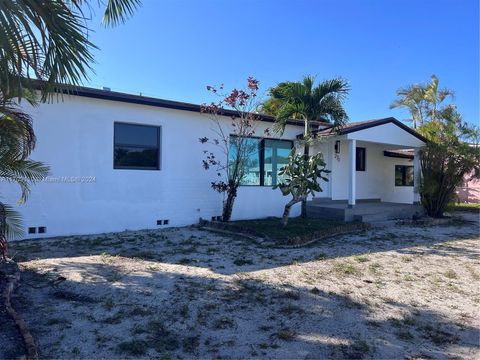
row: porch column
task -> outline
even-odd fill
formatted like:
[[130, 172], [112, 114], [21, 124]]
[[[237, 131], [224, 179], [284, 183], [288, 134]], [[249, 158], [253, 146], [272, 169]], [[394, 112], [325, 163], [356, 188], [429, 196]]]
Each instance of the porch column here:
[[353, 207], [356, 202], [356, 140], [353, 139], [348, 141], [349, 154], [348, 175], [349, 182], [348, 187], [349, 185], [349, 191], [348, 206]]
[[418, 188], [420, 184], [420, 149], [415, 147], [414, 152], [413, 166], [414, 172], [414, 190], [413, 203], [415, 204], [419, 204], [420, 202], [420, 195], [418, 190], [420, 190]]

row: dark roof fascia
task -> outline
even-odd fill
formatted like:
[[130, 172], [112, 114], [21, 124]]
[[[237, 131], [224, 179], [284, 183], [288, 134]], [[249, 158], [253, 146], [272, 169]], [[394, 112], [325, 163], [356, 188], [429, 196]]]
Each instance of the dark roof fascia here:
[[[417, 132], [399, 121], [393, 117], [381, 119], [367, 122], [349, 127], [344, 128], [339, 130], [337, 134], [333, 133], [331, 135], [343, 135], [363, 130], [382, 125], [389, 123], [392, 123], [396, 125], [420, 140], [425, 143], [428, 143], [428, 140]], [[329, 128], [325, 129], [322, 129], [316, 132], [330, 129]]]
[[386, 149], [383, 153], [385, 157], [400, 158], [413, 160], [415, 156], [407, 154], [403, 154], [396, 152], [386, 151]]
[[[104, 100], [128, 103], [165, 108], [186, 111], [196, 112], [201, 113], [201, 106], [197, 104], [168, 100], [151, 97], [123, 93], [107, 90], [103, 90], [80, 86], [70, 86], [67, 88], [61, 89], [57, 87], [56, 91], [68, 95]], [[276, 119], [272, 116], [263, 114], [256, 114], [261, 121], [273, 123]], [[238, 118], [238, 114], [235, 110], [224, 109], [220, 115], [230, 117], [234, 116]], [[286, 124], [297, 126], [304, 126], [300, 121], [290, 120]], [[38, 87], [40, 87], [42, 83], [38, 82]]]
[[389, 123], [392, 123], [396, 125], [420, 140], [425, 143], [429, 141], [417, 132], [404, 124], [395, 118], [390, 116], [389, 118], [381, 119], [351, 127], [352, 128], [347, 128], [341, 131], [342, 134], [346, 134], [382, 125]]

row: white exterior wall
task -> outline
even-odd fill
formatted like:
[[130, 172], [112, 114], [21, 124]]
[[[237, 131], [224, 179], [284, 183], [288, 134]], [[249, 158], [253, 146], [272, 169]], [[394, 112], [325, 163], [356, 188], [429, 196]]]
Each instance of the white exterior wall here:
[[[315, 154], [319, 152], [323, 153], [324, 160], [326, 164], [326, 169], [332, 171], [332, 163], [333, 143], [330, 139], [326, 140], [320, 139], [310, 148], [310, 154]], [[325, 175], [329, 180], [328, 182], [320, 181], [320, 184], [322, 188], [323, 192], [317, 193], [316, 192], [315, 197], [320, 198], [331, 198], [332, 178], [332, 173]]]
[[[197, 140], [202, 136], [213, 137], [210, 120], [206, 114], [73, 96], [67, 96], [61, 103], [43, 104], [34, 109], [28, 108], [34, 120], [34, 129], [38, 139], [36, 149], [30, 158], [47, 163], [51, 168], [51, 177], [73, 176], [84, 177], [93, 176], [97, 180], [92, 183], [41, 183], [34, 185], [27, 203], [18, 207], [23, 217], [25, 227], [47, 226], [47, 233], [29, 237], [85, 234], [152, 228], [157, 228], [156, 219], [169, 219], [169, 226], [182, 226], [197, 223], [200, 217], [207, 219], [222, 214], [222, 196], [211, 189], [210, 183], [217, 179], [214, 171], [206, 171], [202, 168], [203, 152], [206, 147]], [[161, 170], [127, 170], [113, 169], [113, 140], [114, 122], [125, 122], [161, 126]], [[288, 198], [282, 196], [280, 191], [267, 187], [240, 187], [233, 213], [233, 219], [245, 219], [281, 215]], [[3, 202], [15, 205], [21, 193], [15, 184], [0, 183], [0, 192]], [[294, 139], [303, 129], [299, 127], [287, 126], [283, 138]], [[260, 123], [257, 133], [261, 135], [266, 127], [271, 127], [271, 123]], [[299, 205], [292, 208], [292, 217], [300, 213]], [[226, 117], [225, 126], [231, 122]]]
[[[356, 199], [380, 199], [386, 202], [413, 203], [413, 187], [396, 187], [394, 182], [395, 170], [395, 165], [413, 165], [412, 161], [405, 159], [386, 157], [382, 154], [384, 150], [392, 150], [391, 146], [368, 142], [361, 141], [357, 141], [356, 147], [366, 147], [366, 171], [356, 171]], [[331, 187], [332, 200], [347, 200], [349, 179], [348, 168], [349, 163], [348, 152], [348, 140], [341, 140], [340, 147], [340, 154], [333, 154], [331, 180]]]

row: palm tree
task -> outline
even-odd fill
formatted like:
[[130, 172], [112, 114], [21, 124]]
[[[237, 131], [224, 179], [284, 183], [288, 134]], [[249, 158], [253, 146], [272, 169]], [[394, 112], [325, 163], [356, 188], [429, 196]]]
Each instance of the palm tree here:
[[[28, 196], [31, 184], [44, 178], [48, 173], [49, 167], [40, 162], [27, 159], [35, 146], [36, 139], [32, 126], [32, 120], [29, 115], [19, 110], [16, 104], [10, 99], [0, 99], [0, 180], [19, 184], [22, 192], [18, 203], [24, 203]], [[7, 252], [7, 238], [22, 234], [21, 217], [11, 207], [0, 201], [0, 254], [4, 260]]]
[[304, 76], [303, 81], [293, 82], [283, 82], [274, 87], [270, 91], [270, 98], [266, 100], [262, 108], [263, 112], [272, 115], [276, 118], [276, 125], [279, 130], [283, 131], [288, 120], [295, 119], [304, 121], [304, 137], [306, 140], [311, 137], [311, 129], [312, 121], [320, 121], [332, 123], [337, 128], [342, 126], [348, 121], [348, 117], [343, 107], [343, 102], [349, 91], [348, 83], [344, 80], [339, 78], [324, 81], [314, 87], [315, 77], [311, 76]]
[[422, 125], [425, 117], [425, 102], [424, 98], [425, 94], [425, 87], [418, 85], [412, 85], [406, 88], [401, 88], [397, 90], [397, 96], [400, 98], [396, 100], [390, 105], [390, 109], [396, 108], [403, 107], [408, 109], [411, 115], [413, 128]]
[[444, 89], [439, 89], [439, 79], [434, 75], [432, 75], [430, 83], [426, 84], [419, 84], [411, 85], [406, 88], [400, 88], [397, 92], [398, 99], [393, 102], [390, 106], [391, 109], [396, 108], [407, 108], [412, 118], [413, 127], [416, 128], [422, 125], [427, 121], [432, 120], [436, 120], [439, 105], [446, 99], [454, 96], [454, 92], [446, 88]]
[[[87, 78], [93, 59], [92, 50], [97, 48], [88, 38], [87, 16], [84, 9], [90, 9], [90, 0], [1, 0], [0, 5], [0, 83], [5, 95], [10, 95], [13, 90], [18, 92], [25, 84], [24, 78], [33, 77], [44, 81], [43, 95], [50, 93], [54, 85], [77, 85]], [[140, 0], [106, 0], [106, 4], [103, 19], [104, 25], [115, 25], [126, 20], [140, 4]]]
[[[84, 9], [90, 9], [90, 0], [1, 0], [0, 5], [0, 180], [18, 183], [22, 191], [20, 202], [24, 202], [27, 198], [31, 184], [43, 178], [48, 173], [48, 167], [39, 162], [27, 159], [35, 145], [35, 136], [32, 126], [32, 119], [18, 107], [18, 102], [23, 98], [32, 103], [39, 85], [41, 86], [43, 100], [57, 89], [68, 90], [71, 85], [80, 85], [83, 79], [87, 79], [93, 60], [92, 50], [97, 48], [88, 39], [87, 17], [84, 13]], [[140, 4], [140, 0], [106, 0], [103, 23], [109, 27], [125, 21], [136, 9]], [[13, 211], [11, 207], [0, 202], [0, 255], [5, 258], [7, 247], [7, 238], [21, 231], [20, 216]], [[33, 83], [32, 78], [42, 81]]]
[[[270, 98], [263, 104], [262, 111], [275, 117], [277, 122], [275, 124], [277, 129], [283, 132], [288, 120], [293, 119], [302, 120], [304, 124], [304, 156], [308, 158], [309, 152], [309, 145], [311, 138], [312, 122], [317, 121], [330, 122], [336, 130], [346, 124], [348, 117], [344, 108], [343, 103], [349, 91], [349, 85], [344, 79], [338, 78], [324, 81], [315, 86], [315, 77], [311, 76], [304, 76], [303, 81], [291, 82], [283, 82], [274, 87], [270, 91]], [[306, 217], [306, 201], [302, 201], [302, 217]]]

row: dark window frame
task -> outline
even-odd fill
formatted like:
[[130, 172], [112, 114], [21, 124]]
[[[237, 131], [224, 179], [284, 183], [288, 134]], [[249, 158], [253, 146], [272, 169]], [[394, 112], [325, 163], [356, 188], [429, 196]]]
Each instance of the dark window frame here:
[[[145, 124], [126, 122], [114, 122], [113, 143], [113, 170], [138, 170], [157, 171], [161, 170], [161, 157], [162, 153], [161, 148], [161, 141], [162, 127], [159, 125]], [[136, 126], [153, 128], [157, 130], [157, 146], [139, 145], [116, 143], [115, 140], [116, 125], [131, 125]], [[153, 167], [141, 166], [119, 166], [115, 164], [115, 148], [118, 147], [126, 147], [144, 149], [157, 149], [157, 166]]]
[[[361, 171], [365, 172], [366, 170], [366, 148], [364, 147], [356, 147], [355, 162], [356, 167], [356, 171]], [[359, 154], [362, 154], [360, 155], [361, 157], [359, 162]]]
[[[412, 169], [412, 173], [414, 177], [414, 166], [412, 165], [395, 165], [394, 182], [395, 187], [413, 187], [414, 185], [414, 179], [411, 184], [407, 184], [407, 169], [410, 168]], [[401, 169], [400, 170], [402, 177], [401, 184], [397, 184], [397, 169]]]
[[[260, 184], [242, 184], [239, 186], [253, 187], [257, 186], [258, 187], [272, 187], [275, 185], [265, 185], [265, 173], [264, 169], [265, 161], [265, 140], [271, 140], [276, 141], [287, 142], [291, 145], [290, 149], [293, 149], [294, 145], [294, 141], [287, 139], [282, 139], [266, 137], [250, 136], [245, 137], [255, 139], [261, 140], [259, 142], [259, 156], [260, 180]], [[238, 135], [231, 134], [230, 137], [237, 137]]]

